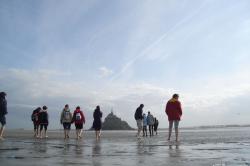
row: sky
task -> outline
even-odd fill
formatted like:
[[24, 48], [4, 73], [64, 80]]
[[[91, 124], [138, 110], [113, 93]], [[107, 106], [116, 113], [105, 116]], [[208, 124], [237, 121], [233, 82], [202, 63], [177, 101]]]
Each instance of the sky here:
[[246, 0], [156, 0], [111, 0], [107, 1], [95, 0], [76, 0], [72, 1], [62, 0], [25, 1], [13, 0], [0, 0], [0, 91], [6, 91], [8, 104], [7, 128], [20, 128], [29, 129], [33, 127], [30, 116], [35, 107], [47, 105], [50, 119], [49, 129], [56, 129], [62, 128], [59, 122], [60, 114], [65, 104], [69, 104], [72, 112], [79, 104], [86, 117], [85, 130], [92, 126], [93, 120], [92, 114], [95, 107], [99, 104], [104, 115], [103, 119], [112, 111], [128, 123], [135, 128], [134, 112], [141, 103], [145, 104], [144, 113], [150, 111], [159, 121], [159, 128], [168, 128], [168, 121], [165, 112], [165, 105], [174, 93], [179, 93], [183, 111], [180, 127], [186, 127], [206, 125], [249, 124], [250, 112], [250, 46], [250, 1]]

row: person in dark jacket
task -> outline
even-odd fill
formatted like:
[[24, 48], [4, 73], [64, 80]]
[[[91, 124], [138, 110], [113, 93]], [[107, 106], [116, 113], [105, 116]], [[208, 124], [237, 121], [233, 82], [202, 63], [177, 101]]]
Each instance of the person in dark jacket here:
[[32, 122], [33, 120], [34, 130], [34, 137], [38, 137], [38, 132], [39, 134], [38, 130], [39, 132], [39, 122], [38, 117], [40, 110], [41, 112], [41, 107], [36, 108], [32, 113], [31, 118]]
[[143, 115], [143, 109], [144, 105], [143, 104], [139, 104], [141, 105], [136, 109], [134, 116], [135, 119], [137, 124], [138, 129], [137, 136], [139, 138], [140, 138], [142, 129]]
[[172, 98], [173, 99], [171, 99], [167, 102], [165, 111], [168, 117], [169, 123], [169, 131], [168, 140], [170, 140], [171, 135], [172, 131], [173, 123], [175, 128], [176, 143], [178, 140], [179, 131], [178, 129], [180, 118], [181, 120], [182, 112], [181, 103], [178, 101], [179, 97], [179, 95], [178, 94], [174, 94]]
[[6, 123], [6, 119], [5, 116], [8, 112], [7, 111], [7, 104], [6, 95], [8, 95], [4, 92], [0, 92], [0, 121], [1, 125], [0, 132], [0, 140], [4, 140], [3, 135]]
[[158, 130], [159, 121], [155, 118], [154, 123], [154, 131], [156, 134], [157, 136], [158, 134], [157, 130]]
[[102, 119], [102, 113], [100, 109], [100, 105], [99, 107], [98, 105], [94, 111], [93, 116], [94, 119], [93, 124], [93, 129], [95, 129], [96, 136], [96, 140], [99, 140], [101, 135], [101, 131], [100, 133], [102, 126], [102, 122], [101, 117]]
[[[46, 139], [48, 137], [47, 132], [47, 127], [49, 123], [49, 117], [47, 111], [47, 106], [43, 106], [42, 110], [40, 111], [38, 115], [38, 119], [40, 127], [40, 138], [43, 138], [44, 135]], [[44, 134], [42, 134], [43, 129], [44, 127]]]

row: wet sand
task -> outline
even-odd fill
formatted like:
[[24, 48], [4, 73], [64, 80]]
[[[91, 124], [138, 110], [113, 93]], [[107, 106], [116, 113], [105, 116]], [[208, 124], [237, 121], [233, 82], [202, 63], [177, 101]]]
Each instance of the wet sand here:
[[82, 140], [76, 140], [74, 130], [71, 131], [71, 138], [66, 141], [63, 138], [63, 131], [48, 131], [49, 138], [45, 139], [39, 139], [33, 138], [32, 131], [21, 130], [16, 130], [6, 131], [6, 139], [0, 142], [0, 159], [1, 165], [19, 165], [23, 166], [36, 165], [43, 166], [56, 165], [93, 165], [97, 166], [120, 165], [125, 165], [134, 166], [138, 165], [171, 166], [199, 166], [240, 165], [250, 165], [250, 127], [243, 128], [206, 129], [202, 130], [181, 130], [180, 141], [178, 144], [173, 141], [168, 142], [166, 139], [167, 133], [161, 130], [157, 136], [138, 139], [135, 137], [136, 131], [103, 131], [101, 140], [97, 142], [94, 138], [94, 132], [90, 131], [85, 132]]

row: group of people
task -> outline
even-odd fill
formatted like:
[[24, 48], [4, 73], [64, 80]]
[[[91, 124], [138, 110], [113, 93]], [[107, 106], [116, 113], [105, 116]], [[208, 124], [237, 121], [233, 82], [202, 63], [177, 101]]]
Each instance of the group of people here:
[[144, 112], [143, 115], [143, 137], [148, 136], [147, 129], [147, 125], [149, 129], [149, 134], [150, 138], [152, 136], [154, 136], [154, 131], [156, 135], [158, 134], [157, 130], [158, 128], [159, 122], [150, 112], [151, 111], [149, 111], [147, 116]]
[[[82, 137], [82, 130], [85, 123], [85, 115], [78, 105], [72, 115], [68, 104], [66, 104], [61, 113], [60, 121], [64, 128], [64, 138], [67, 139], [69, 138], [69, 133], [71, 128], [71, 124], [74, 123], [76, 130], [76, 138], [79, 139]], [[182, 113], [181, 103], [180, 103], [178, 94], [174, 94], [170, 100], [166, 104], [165, 112], [168, 117], [169, 125], [168, 139], [170, 141], [173, 125], [175, 129], [175, 141], [178, 141], [179, 135], [179, 131], [178, 126], [181, 119]], [[134, 116], [137, 124], [138, 130], [137, 135], [139, 139], [141, 136], [148, 136], [147, 131], [147, 126], [149, 126], [149, 135], [152, 136], [154, 135], [154, 131], [157, 135], [157, 130], [159, 123], [157, 119], [153, 117], [149, 110], [147, 117], [143, 110], [144, 106], [145, 105], [141, 104], [136, 110]], [[42, 108], [40, 107], [34, 110], [31, 116], [31, 120], [33, 121], [34, 127], [34, 137], [43, 138], [48, 137], [47, 133], [47, 129], [49, 122], [49, 115], [47, 111], [47, 106], [43, 106]], [[0, 121], [1, 125], [0, 132], [0, 140], [3, 140], [3, 135], [6, 122], [7, 107], [6, 92], [0, 92]], [[99, 140], [101, 135], [102, 121], [101, 122], [102, 114], [100, 106], [96, 106], [93, 115], [93, 119], [94, 119], [92, 128], [95, 129], [95, 135], [97, 140]]]
[[[166, 105], [165, 112], [168, 117], [169, 125], [168, 140], [170, 141], [171, 136], [172, 132], [173, 125], [174, 125], [175, 131], [175, 141], [177, 142], [179, 138], [179, 130], [178, 128], [180, 119], [181, 119], [182, 114], [182, 110], [180, 101], [177, 99], [179, 99], [179, 95], [178, 94], [174, 94], [170, 100], [168, 101]], [[159, 123], [157, 119], [153, 117], [153, 116], [149, 111], [147, 117], [145, 113], [143, 113], [144, 104], [140, 104], [140, 105], [136, 110], [134, 116], [135, 119], [137, 124], [138, 129], [137, 133], [137, 137], [141, 139], [141, 132], [143, 132], [143, 134], [142, 136], [147, 136], [147, 125], [149, 126], [149, 130], [150, 136], [153, 136], [155, 131], [157, 135], [157, 131], [158, 125]]]
[[[75, 124], [76, 134], [76, 138], [78, 139], [82, 138], [83, 126], [85, 123], [85, 117], [83, 112], [80, 107], [81, 106], [77, 106], [72, 115], [68, 104], [66, 104], [61, 113], [60, 118], [60, 122], [63, 126], [64, 130], [64, 139], [68, 139], [71, 127], [72, 122], [73, 123]], [[31, 119], [33, 121], [34, 127], [34, 137], [41, 138], [46, 138], [48, 137], [47, 133], [47, 129], [49, 122], [49, 116], [47, 110], [47, 106], [42, 106], [44, 107], [39, 107], [32, 112]], [[101, 121], [102, 115], [102, 113], [100, 109], [100, 106], [97, 106], [93, 114], [94, 121], [93, 122], [93, 129], [95, 129], [96, 133], [96, 140], [100, 139], [100, 132], [102, 125]]]

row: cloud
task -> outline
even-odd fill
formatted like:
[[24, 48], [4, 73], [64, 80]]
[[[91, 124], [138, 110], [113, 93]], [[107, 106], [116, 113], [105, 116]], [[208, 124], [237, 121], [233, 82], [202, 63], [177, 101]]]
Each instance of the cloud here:
[[[141, 59], [155, 60], [156, 59], [165, 59], [171, 55], [168, 50], [169, 49], [168, 45], [171, 44], [171, 40], [167, 41], [165, 40], [173, 38], [174, 31], [177, 31], [201, 12], [206, 5], [206, 3], [199, 4], [197, 8], [195, 8], [188, 14], [182, 16], [178, 21], [171, 22], [170, 27], [165, 28], [166, 30], [160, 32], [162, 33], [157, 33], [159, 26], [155, 26], [155, 20], [164, 20], [166, 16], [166, 7], [159, 3], [155, 3], [149, 2], [151, 3], [145, 3], [144, 5], [140, 5], [139, 15], [140, 16], [136, 18], [138, 22], [135, 28], [136, 30], [132, 31], [131, 38], [128, 40], [132, 41], [130, 42], [137, 41], [137, 47], [128, 48], [134, 50], [134, 51], [129, 50], [128, 53], [131, 58], [126, 61], [123, 65], [121, 69], [117, 74], [113, 76], [113, 80], [117, 79], [127, 72], [135, 63]], [[164, 23], [161, 23], [161, 27], [165, 27]], [[152, 7], [155, 12], [152, 13]], [[147, 35], [152, 33], [152, 36]], [[148, 37], [150, 39], [143, 39]], [[145, 35], [146, 37], [141, 37]]]
[[107, 77], [111, 76], [113, 73], [113, 71], [104, 66], [99, 68], [100, 77], [104, 78]]
[[[167, 127], [167, 123], [164, 123], [167, 119], [164, 111], [167, 100], [176, 92], [180, 94], [180, 99], [182, 103], [184, 112], [184, 125], [188, 126], [192, 126], [212, 123], [209, 119], [216, 115], [216, 120], [212, 121], [215, 123], [223, 122], [228, 124], [231, 122], [246, 123], [245, 119], [237, 121], [230, 117], [229, 111], [235, 115], [239, 110], [241, 115], [246, 115], [248, 104], [247, 100], [243, 100], [245, 95], [247, 98], [250, 94], [249, 78], [243, 72], [223, 78], [211, 78], [206, 80], [206, 84], [202, 83], [205, 80], [198, 80], [193, 86], [195, 88], [183, 90], [170, 88], [165, 88], [144, 82], [130, 83], [113, 82], [103, 83], [101, 87], [85, 82], [63, 81], [65, 75], [61, 72], [51, 71], [47, 70], [44, 72], [39, 70], [35, 71], [30, 71], [22, 69], [8, 69], [6, 70], [0, 70], [0, 82], [2, 90], [7, 92], [8, 104], [10, 111], [9, 117], [14, 116], [16, 111], [20, 114], [24, 113], [21, 120], [14, 123], [9, 127], [21, 126], [19, 127], [29, 128], [25, 122], [30, 119], [30, 112], [38, 106], [47, 105], [52, 115], [50, 119], [54, 121], [49, 128], [59, 128], [59, 115], [62, 108], [66, 103], [71, 105], [72, 111], [76, 105], [80, 105], [86, 114], [87, 120], [87, 128], [92, 125], [92, 112], [96, 105], [100, 105], [104, 113], [104, 118], [113, 108], [115, 113], [123, 119], [129, 122], [129, 124], [135, 127], [135, 122], [133, 116], [135, 110], [141, 103], [145, 104], [144, 112], [150, 111], [159, 119], [161, 123], [160, 127]], [[234, 109], [237, 109], [234, 114]]]

